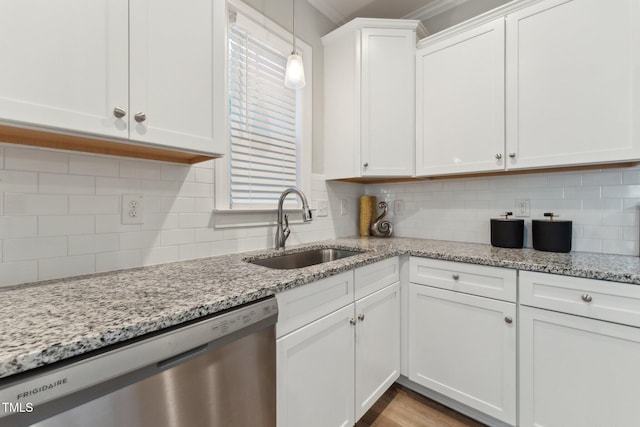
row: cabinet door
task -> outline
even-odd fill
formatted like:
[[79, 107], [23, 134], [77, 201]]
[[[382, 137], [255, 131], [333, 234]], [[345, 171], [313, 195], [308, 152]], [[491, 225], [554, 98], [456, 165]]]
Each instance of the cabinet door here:
[[128, 138], [127, 116], [120, 120], [114, 116], [114, 107], [120, 107], [126, 110], [128, 106], [128, 2], [124, 0], [63, 0], [54, 2], [46, 0], [5, 0], [0, 3], [0, 55], [2, 62], [0, 69], [0, 119], [4, 122], [48, 127], [63, 130], [71, 130], [99, 135]]
[[356, 362], [355, 383], [355, 394], [356, 403], [355, 414], [357, 421], [395, 381], [400, 376], [400, 291], [399, 282], [395, 283], [356, 302], [355, 309], [357, 319], [355, 357]]
[[520, 425], [553, 427], [576, 426], [587, 427], [594, 426], [627, 426], [638, 425], [638, 397], [640, 393], [640, 370], [637, 365], [640, 358], [640, 329], [528, 307], [520, 307]]
[[507, 17], [507, 169], [543, 166], [583, 164], [629, 160], [640, 158], [640, 48], [640, 3], [636, 0], [621, 0], [614, 3], [598, 0], [548, 0], [526, 8]]
[[450, 174], [504, 169], [504, 18], [492, 22], [419, 49], [416, 58], [417, 122], [416, 175]]
[[130, 0], [131, 18], [130, 54], [131, 62], [130, 140], [181, 148], [201, 152], [215, 152], [213, 141], [213, 125], [214, 17], [217, 1], [199, 0], [184, 2], [165, 0]]
[[318, 427], [345, 427], [354, 425], [354, 338], [355, 328], [350, 322], [353, 317], [354, 305], [350, 305], [297, 330], [277, 340], [277, 427], [297, 427], [301, 426]]
[[515, 304], [413, 284], [409, 286], [409, 378], [413, 381], [514, 426], [516, 419], [516, 313]]
[[415, 100], [414, 89], [415, 73], [414, 60], [416, 36], [414, 31], [395, 29], [362, 29], [361, 34], [361, 146], [362, 176], [412, 176], [414, 172], [415, 126]]

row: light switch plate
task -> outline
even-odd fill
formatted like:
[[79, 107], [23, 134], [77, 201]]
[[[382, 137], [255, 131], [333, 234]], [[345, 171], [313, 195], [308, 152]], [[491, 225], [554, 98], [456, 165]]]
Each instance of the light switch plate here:
[[514, 210], [515, 217], [529, 217], [530, 215], [530, 200], [528, 199], [516, 199], [515, 202], [515, 212]]
[[319, 200], [317, 201], [317, 205], [316, 216], [319, 217], [327, 217], [328, 215], [328, 201], [326, 200]]

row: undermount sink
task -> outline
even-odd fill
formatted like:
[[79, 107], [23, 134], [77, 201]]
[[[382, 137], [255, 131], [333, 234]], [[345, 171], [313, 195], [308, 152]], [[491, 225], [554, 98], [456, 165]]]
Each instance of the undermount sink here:
[[249, 261], [250, 263], [274, 269], [296, 269], [328, 262], [360, 254], [363, 252], [334, 248], [325, 248], [323, 249], [316, 249], [300, 252], [276, 256], [268, 258]]

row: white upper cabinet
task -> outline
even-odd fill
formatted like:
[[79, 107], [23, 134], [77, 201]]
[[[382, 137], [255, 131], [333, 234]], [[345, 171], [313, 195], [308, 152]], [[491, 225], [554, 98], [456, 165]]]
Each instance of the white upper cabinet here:
[[210, 0], [192, 0], [186, 3], [167, 0], [132, 0], [130, 15], [130, 86], [131, 90], [130, 105], [130, 139], [137, 141], [165, 145], [178, 145], [190, 150], [207, 152], [213, 149], [213, 83], [214, 3]]
[[507, 15], [506, 51], [507, 59], [507, 169], [511, 169], [624, 161], [640, 158], [640, 14], [640, 3], [636, 0], [621, 0], [614, 2], [598, 0], [547, 0]]
[[328, 179], [386, 176], [414, 176], [415, 132], [415, 68], [414, 63], [416, 31], [425, 31], [418, 21], [369, 19], [357, 18], [322, 38], [324, 47], [325, 85], [325, 174]]
[[0, 54], [2, 61], [0, 68], [0, 119], [5, 123], [43, 126], [61, 130], [71, 130], [112, 137], [128, 138], [128, 124], [125, 116], [122, 120], [114, 116], [114, 108], [128, 109], [128, 0], [102, 0], [96, 1], [74, 0], [53, 1], [41, 0], [5, 0], [0, 5]]
[[504, 169], [504, 17], [448, 38], [433, 41], [422, 40], [416, 55], [417, 132], [416, 151], [416, 175], [433, 175], [463, 173]]
[[50, 2], [42, 0], [9, 0], [0, 4], [0, 54], [4, 60], [0, 72], [0, 120], [3, 124], [23, 126], [39, 130], [64, 132], [83, 137], [100, 137], [120, 142], [216, 156], [224, 153], [226, 116], [224, 91], [226, 31], [225, 5], [223, 0], [194, 0], [187, 3], [143, 0], [99, 0], [95, 1], [65, 0]]

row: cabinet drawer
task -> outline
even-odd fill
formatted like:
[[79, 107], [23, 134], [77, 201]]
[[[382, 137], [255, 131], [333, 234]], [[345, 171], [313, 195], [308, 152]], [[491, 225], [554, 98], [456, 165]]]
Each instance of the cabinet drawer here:
[[353, 302], [354, 298], [353, 288], [353, 271], [349, 271], [323, 279], [313, 283], [280, 293], [276, 295], [279, 313], [278, 321], [276, 325], [276, 336], [280, 337]]
[[445, 289], [507, 301], [515, 303], [517, 290], [516, 277], [516, 270], [496, 267], [482, 266], [471, 264], [414, 257], [410, 257], [410, 282]]
[[399, 258], [395, 257], [362, 267], [355, 270], [355, 299], [359, 299], [383, 288], [389, 285], [399, 281]]
[[640, 327], [640, 286], [613, 282], [525, 271], [521, 271], [519, 279], [520, 293], [520, 304], [552, 310], [608, 321]]

